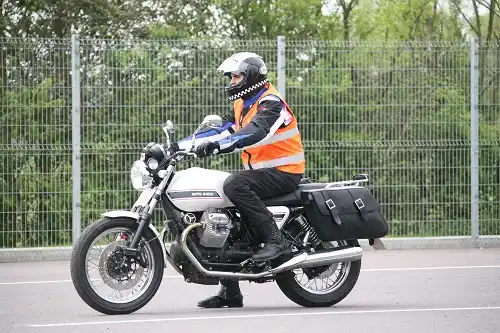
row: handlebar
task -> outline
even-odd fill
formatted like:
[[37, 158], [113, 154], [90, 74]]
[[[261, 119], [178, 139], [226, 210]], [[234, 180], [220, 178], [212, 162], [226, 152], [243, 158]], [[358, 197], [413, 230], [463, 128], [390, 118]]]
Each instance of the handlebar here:
[[[192, 156], [196, 158], [200, 157], [194, 152], [193, 151], [194, 148], [190, 148], [189, 150], [180, 150], [176, 151], [173, 155], [169, 157], [169, 160], [176, 157], [180, 155], [187, 156]], [[213, 152], [213, 154], [216, 154], [220, 151], [217, 149], [216, 148]]]
[[[199, 157], [193, 150], [195, 148], [191, 148], [188, 150], [184, 149], [180, 150], [178, 150], [174, 153], [161, 162], [159, 168], [164, 167], [170, 163], [170, 161], [174, 160], [178, 162], [185, 156], [191, 156], [196, 158], [200, 158]], [[214, 151], [214, 155], [215, 154], [219, 151]]]
[[190, 150], [180, 150], [176, 151], [173, 155], [169, 157], [169, 160], [181, 155], [184, 156], [189, 156], [198, 157], [196, 153], [192, 152], [191, 148]]

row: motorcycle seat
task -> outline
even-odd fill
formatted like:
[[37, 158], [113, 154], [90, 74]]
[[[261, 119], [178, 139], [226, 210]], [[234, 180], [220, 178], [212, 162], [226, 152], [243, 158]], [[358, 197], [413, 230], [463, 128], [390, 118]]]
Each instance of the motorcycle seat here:
[[296, 206], [301, 204], [301, 192], [305, 190], [311, 190], [323, 188], [327, 185], [324, 183], [301, 183], [294, 191], [281, 196], [263, 199], [264, 204], [267, 206], [292, 206], [290, 205]]

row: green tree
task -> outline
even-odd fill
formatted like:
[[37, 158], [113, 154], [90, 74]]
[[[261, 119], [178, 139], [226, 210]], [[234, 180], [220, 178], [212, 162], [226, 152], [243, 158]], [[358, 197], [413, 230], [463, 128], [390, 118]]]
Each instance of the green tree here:
[[[71, 32], [80, 33], [82, 137], [82, 225], [89, 223], [103, 210], [129, 207], [138, 194], [131, 189], [128, 171], [142, 147], [150, 141], [163, 142], [162, 125], [170, 118], [177, 126], [176, 138], [188, 136], [206, 114], [231, 112], [231, 106], [222, 94], [223, 82], [215, 73], [218, 64], [233, 52], [251, 50], [263, 55], [269, 64], [271, 81], [276, 82], [276, 35], [286, 36], [286, 56], [287, 98], [299, 118], [308, 161], [307, 175], [314, 179], [328, 181], [350, 178], [355, 172], [367, 172], [373, 180], [373, 188], [391, 225], [392, 236], [469, 235], [470, 213], [470, 142], [470, 59], [468, 39], [472, 33], [480, 37], [480, 203], [481, 233], [498, 234], [500, 214], [500, 134], [498, 1], [473, 0], [471, 12], [465, 9], [466, 2], [453, 1], [453, 6], [442, 8], [436, 0], [337, 0], [333, 1], [278, 0], [256, 1], [210, 0], [157, 1], [149, 7], [142, 3], [93, 1], [69, 2], [39, 0], [2, 2], [0, 68], [2, 77], [0, 126], [3, 130], [0, 145], [0, 172], [1, 247], [39, 246], [71, 243]], [[231, 171], [241, 169], [239, 155], [233, 154], [195, 162], [199, 166]], [[163, 218], [159, 213], [154, 221], [160, 225]]]

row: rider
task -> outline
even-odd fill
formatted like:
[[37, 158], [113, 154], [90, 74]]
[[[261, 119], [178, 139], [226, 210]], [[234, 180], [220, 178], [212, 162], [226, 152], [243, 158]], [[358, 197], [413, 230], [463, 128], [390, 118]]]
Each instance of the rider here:
[[[244, 219], [253, 226], [264, 245], [251, 259], [256, 262], [261, 262], [279, 257], [290, 250], [290, 245], [281, 234], [270, 212], [261, 199], [286, 194], [296, 189], [305, 172], [305, 157], [296, 118], [286, 102], [272, 84], [268, 82], [266, 65], [261, 56], [250, 52], [243, 52], [231, 55], [219, 66], [218, 71], [230, 79], [230, 84], [224, 88], [230, 101], [234, 101], [234, 114], [226, 118], [227, 122], [215, 137], [203, 137], [204, 142], [197, 145], [195, 152], [200, 157], [242, 150], [241, 157], [245, 170], [233, 174], [228, 177], [223, 186], [225, 194], [238, 209]], [[221, 279], [221, 290], [217, 295], [197, 303], [201, 307], [243, 307], [243, 300], [238, 281]]]

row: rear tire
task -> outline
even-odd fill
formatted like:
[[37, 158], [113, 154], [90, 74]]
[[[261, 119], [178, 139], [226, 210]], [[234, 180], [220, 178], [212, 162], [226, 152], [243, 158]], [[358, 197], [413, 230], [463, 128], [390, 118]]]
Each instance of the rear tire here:
[[[302, 287], [295, 278], [296, 276], [295, 271], [288, 271], [280, 274], [276, 278], [276, 283], [285, 296], [293, 302], [304, 307], [329, 307], [338, 303], [348, 296], [356, 284], [361, 270], [361, 259], [350, 262], [343, 262], [341, 264], [346, 266], [348, 270], [342, 280], [340, 285], [330, 292], [318, 293], [310, 292]], [[359, 243], [356, 241], [348, 241], [347, 244], [352, 247], [359, 247]]]
[[157, 236], [148, 228], [145, 228], [143, 233], [142, 240], [148, 242], [152, 253], [152, 258], [149, 260], [154, 260], [153, 276], [149, 285], [142, 295], [131, 301], [126, 303], [116, 303], [110, 302], [102, 298], [94, 291], [87, 278], [86, 265], [86, 259], [89, 248], [95, 239], [102, 233], [110, 229], [117, 228], [126, 228], [135, 233], [137, 229], [138, 225], [135, 220], [128, 218], [103, 218], [93, 223], [83, 231], [73, 250], [70, 264], [71, 276], [76, 291], [85, 303], [95, 310], [104, 314], [112, 315], [133, 313], [146, 305], [153, 297], [156, 293], [162, 281], [164, 269], [163, 253], [159, 240], [150, 241]]

